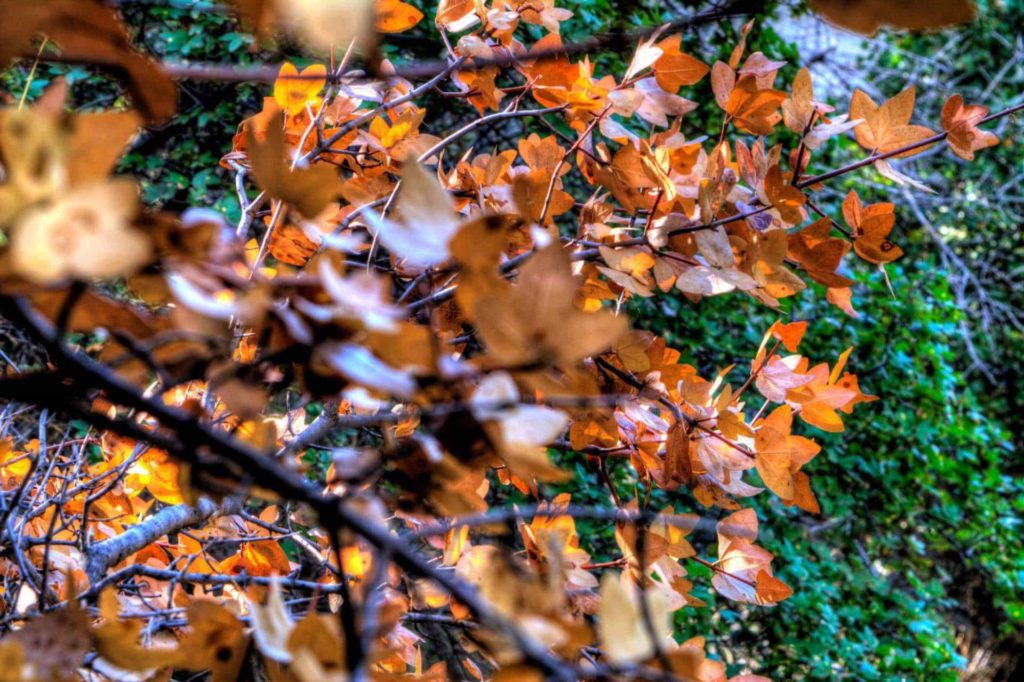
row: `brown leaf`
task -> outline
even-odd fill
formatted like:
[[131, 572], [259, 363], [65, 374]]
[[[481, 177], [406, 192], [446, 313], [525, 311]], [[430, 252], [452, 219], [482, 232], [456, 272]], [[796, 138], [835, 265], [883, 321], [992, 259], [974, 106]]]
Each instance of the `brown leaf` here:
[[513, 365], [535, 361], [570, 364], [608, 348], [629, 328], [625, 318], [606, 311], [587, 313], [578, 310], [571, 301], [579, 283], [572, 275], [567, 251], [557, 242], [538, 252], [522, 267], [518, 284], [501, 295], [480, 297], [471, 315], [487, 348], [495, 359]]
[[962, 96], [954, 93], [944, 104], [941, 117], [942, 127], [947, 133], [947, 142], [956, 154], [965, 160], [969, 161], [973, 160], [975, 151], [998, 144], [998, 137], [993, 133], [979, 130], [977, 126], [989, 114], [989, 108], [981, 105], [965, 105]]
[[[858, 89], [854, 91], [850, 106], [850, 118], [861, 119], [865, 121], [855, 127], [854, 132], [859, 144], [866, 149], [883, 153], [888, 153], [934, 135], [934, 131], [926, 127], [910, 124], [915, 102], [916, 90], [915, 86], [911, 86], [879, 106], [865, 93]], [[901, 154], [895, 158], [911, 156], [925, 150], [927, 145]]]
[[822, 218], [797, 232], [788, 236], [788, 257], [799, 263], [812, 279], [828, 287], [849, 287], [853, 281], [836, 272], [844, 256], [851, 248], [850, 242], [830, 236], [832, 228], [831, 219]]
[[273, 122], [267, 127], [264, 141], [259, 141], [252, 130], [247, 131], [247, 147], [254, 177], [261, 188], [271, 196], [291, 205], [306, 218], [313, 219], [332, 201], [336, 199], [339, 189], [338, 175], [330, 166], [320, 165], [307, 168], [291, 168], [291, 164], [287, 161], [282, 129], [283, 123], [283, 114], [279, 112]]
[[57, 681], [74, 679], [76, 670], [83, 662], [87, 653], [94, 643], [89, 626], [89, 618], [85, 612], [73, 603], [69, 606], [49, 613], [29, 621], [26, 626], [10, 635], [6, 640], [16, 642], [21, 646], [26, 662], [36, 670], [35, 678]]
[[912, 30], [935, 29], [968, 21], [975, 17], [976, 9], [972, 0], [906, 0], [902, 2], [892, 2], [888, 0], [811, 0], [810, 7], [836, 25], [867, 35], [873, 35], [883, 26]]
[[70, 144], [67, 154], [67, 170], [69, 183], [74, 186], [103, 180], [110, 174], [131, 140], [141, 128], [142, 120], [138, 112], [132, 110], [77, 114], [70, 121], [71, 135]]
[[852, 230], [854, 239], [854, 251], [864, 259], [876, 264], [887, 263], [899, 258], [903, 253], [901, 248], [887, 239], [895, 224], [894, 205], [890, 203], [879, 203], [863, 206], [855, 190], [851, 189], [843, 203], [843, 211], [846, 221]]

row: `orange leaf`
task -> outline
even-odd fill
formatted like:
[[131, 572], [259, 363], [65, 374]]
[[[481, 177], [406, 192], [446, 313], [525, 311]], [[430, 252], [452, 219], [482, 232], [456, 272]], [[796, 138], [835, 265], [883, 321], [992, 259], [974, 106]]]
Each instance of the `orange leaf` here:
[[692, 85], [700, 81], [709, 72], [709, 67], [699, 60], [680, 51], [681, 35], [673, 35], [661, 41], [656, 46], [662, 50], [662, 54], [655, 62], [653, 68], [656, 81], [661, 88], [667, 92], [674, 94], [683, 86]]
[[[916, 88], [911, 86], [879, 106], [865, 93], [859, 89], [855, 90], [851, 99], [850, 110], [850, 119], [865, 119], [854, 130], [857, 142], [866, 149], [883, 153], [887, 153], [934, 135], [934, 131], [926, 127], [910, 124], [915, 102]], [[911, 156], [925, 150], [927, 145], [898, 155], [897, 158]]]
[[375, 24], [378, 31], [382, 33], [399, 33], [410, 29], [420, 22], [424, 15], [419, 9], [400, 0], [375, 0], [376, 20]]

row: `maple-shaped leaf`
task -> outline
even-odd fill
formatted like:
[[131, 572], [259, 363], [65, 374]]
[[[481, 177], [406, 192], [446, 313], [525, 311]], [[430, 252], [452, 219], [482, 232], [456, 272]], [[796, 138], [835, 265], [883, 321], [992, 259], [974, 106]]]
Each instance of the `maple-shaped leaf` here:
[[844, 218], [851, 229], [854, 240], [853, 244], [855, 252], [866, 260], [876, 264], [888, 263], [902, 256], [902, 249], [887, 239], [895, 224], [894, 204], [884, 202], [863, 206], [855, 190], [851, 189], [843, 203]]
[[[755, 511], [749, 508], [738, 511], [723, 519], [718, 523], [718, 559], [715, 563], [715, 573], [711, 581], [717, 592], [730, 599], [753, 604], [772, 605], [789, 596], [787, 587], [772, 576], [770, 564], [774, 557], [771, 553], [754, 544], [758, 531], [758, 523]], [[762, 573], [773, 579], [758, 578]]]
[[883, 26], [912, 30], [935, 29], [968, 21], [973, 18], [976, 12], [975, 4], [970, 0], [905, 0], [901, 2], [892, 2], [888, 0], [811, 0], [810, 7], [836, 25], [867, 35], [873, 35]]
[[770, 203], [779, 213], [782, 220], [788, 225], [796, 225], [804, 220], [804, 213], [802, 206], [806, 203], [807, 199], [803, 192], [795, 187], [789, 182], [784, 177], [778, 164], [774, 164], [769, 170], [764, 181], [764, 192]]
[[305, 111], [307, 103], [319, 105], [319, 94], [326, 84], [327, 70], [323, 64], [313, 64], [304, 68], [300, 73], [292, 62], [285, 62], [281, 67], [275, 80], [273, 90], [273, 100], [292, 117]]
[[965, 160], [970, 161], [974, 159], [974, 152], [998, 144], [999, 140], [997, 136], [990, 132], [979, 130], [977, 126], [989, 114], [989, 108], [981, 105], [973, 104], [965, 104], [961, 95], [955, 93], [944, 104], [941, 115], [942, 128], [947, 132], [947, 142], [952, 150], [959, 156]]
[[755, 444], [756, 454], [755, 466], [766, 486], [784, 500], [792, 500], [796, 493], [793, 475], [820, 451], [820, 446], [805, 437], [792, 435], [793, 412], [789, 405], [784, 404], [774, 410], [765, 418], [757, 432]]
[[267, 194], [292, 206], [306, 218], [314, 218], [338, 195], [339, 183], [336, 171], [328, 165], [317, 165], [310, 167], [295, 167], [287, 160], [283, 134], [283, 112], [279, 112], [275, 119], [266, 129], [264, 139], [260, 142], [252, 130], [247, 132], [247, 147], [254, 177], [257, 183]]
[[651, 288], [654, 284], [649, 273], [650, 269], [655, 265], [655, 260], [647, 250], [636, 247], [631, 247], [614, 249], [609, 247], [599, 247], [600, 254], [609, 267], [597, 266], [600, 272], [627, 291], [637, 296], [646, 297], [654, 296]]
[[755, 75], [744, 75], [736, 81], [723, 108], [730, 117], [738, 129], [757, 135], [769, 135], [782, 117], [778, 110], [787, 96], [783, 92], [770, 88], [761, 88]]
[[[865, 93], [859, 89], [855, 90], [851, 99], [850, 110], [850, 118], [861, 119], [865, 121], [854, 128], [854, 133], [858, 143], [867, 150], [883, 153], [888, 153], [935, 135], [934, 131], [924, 126], [910, 124], [915, 103], [916, 87], [912, 85], [879, 106]], [[928, 147], [920, 147], [896, 156], [903, 157], [919, 153]]]
[[788, 235], [788, 257], [799, 263], [813, 280], [828, 287], [849, 287], [853, 281], [837, 273], [843, 257], [852, 248], [849, 241], [831, 236], [832, 227], [831, 220], [826, 217], [818, 220], [798, 232]]
[[537, 252], [522, 268], [517, 285], [500, 295], [483, 296], [478, 299], [471, 316], [489, 353], [500, 362], [515, 365], [538, 361], [560, 364], [570, 364], [608, 348], [629, 329], [625, 318], [605, 310], [589, 313], [578, 310], [573, 303], [573, 295], [579, 285], [571, 270], [568, 254], [557, 242]]
[[[842, 432], [845, 428], [838, 411], [850, 405], [852, 401], [858, 400], [859, 390], [852, 390], [850, 381], [839, 384], [839, 374], [852, 350], [852, 347], [841, 355], [831, 373], [824, 362], [809, 370], [806, 369], [807, 360], [803, 359], [796, 369], [810, 379], [805, 385], [796, 388], [787, 395], [789, 402], [797, 406], [800, 418], [810, 424], [829, 432]], [[871, 401], [866, 395], [861, 402]]]
[[23, 211], [12, 229], [10, 247], [11, 265], [16, 272], [30, 281], [40, 284], [51, 284], [66, 278], [108, 278], [132, 274], [152, 259], [152, 240], [130, 223], [138, 211], [138, 196], [134, 182], [123, 178], [103, 182], [83, 185], [70, 190], [53, 202], [37, 204]]
[[757, 373], [755, 385], [764, 397], [771, 401], [780, 403], [784, 402], [788, 391], [803, 386], [811, 381], [811, 378], [795, 371], [801, 356], [791, 356], [784, 358], [777, 356], [772, 356]]
[[780, 321], [775, 321], [767, 332], [783, 343], [783, 344], [791, 353], [796, 351], [806, 332], [808, 325], [807, 321], [798, 321], [784, 324]]

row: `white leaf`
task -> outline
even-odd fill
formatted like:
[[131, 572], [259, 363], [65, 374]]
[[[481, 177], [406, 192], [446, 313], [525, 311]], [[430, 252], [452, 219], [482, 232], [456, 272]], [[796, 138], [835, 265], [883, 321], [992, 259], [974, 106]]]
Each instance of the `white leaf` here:
[[332, 47], [337, 48], [344, 52], [354, 40], [359, 47], [371, 44], [375, 36], [374, 25], [374, 0], [290, 0], [276, 5], [284, 14], [292, 29], [320, 50], [329, 51]]
[[881, 175], [901, 185], [908, 185], [925, 192], [930, 193], [935, 193], [935, 191], [916, 179], [902, 173], [892, 166], [887, 159], [874, 161], [874, 165]]
[[402, 222], [397, 222], [377, 216], [371, 212], [366, 215], [382, 244], [390, 251], [413, 266], [428, 267], [442, 263], [449, 259], [448, 243], [458, 230], [460, 224], [451, 199], [434, 178], [417, 163], [408, 162], [403, 166], [401, 183], [396, 204]]
[[368, 388], [386, 393], [402, 399], [409, 399], [415, 394], [417, 386], [412, 376], [408, 373], [394, 368], [380, 360], [367, 348], [351, 343], [325, 343], [318, 347], [317, 352], [319, 358], [347, 378]]
[[815, 150], [819, 148], [824, 142], [833, 137], [844, 133], [854, 128], [859, 124], [864, 122], [864, 119], [856, 119], [852, 121], [847, 121], [848, 114], [844, 114], [839, 116], [833, 117], [832, 122], [828, 124], [821, 124], [814, 127], [804, 138], [804, 144], [808, 149]]
[[282, 663], [289, 663], [292, 658], [287, 646], [289, 636], [294, 626], [283, 600], [279, 581], [274, 580], [271, 584], [265, 606], [250, 602], [254, 638], [257, 646], [262, 654], [272, 660]]

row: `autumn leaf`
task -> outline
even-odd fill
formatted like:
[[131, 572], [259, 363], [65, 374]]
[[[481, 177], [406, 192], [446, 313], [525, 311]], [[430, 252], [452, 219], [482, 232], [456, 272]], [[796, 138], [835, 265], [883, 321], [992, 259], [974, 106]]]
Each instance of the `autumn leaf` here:
[[855, 190], [851, 189], [843, 203], [843, 213], [847, 223], [851, 227], [853, 235], [853, 246], [856, 253], [869, 262], [879, 264], [891, 262], [903, 255], [902, 249], [887, 239], [895, 224], [894, 206], [890, 203], [880, 203], [863, 206]]
[[304, 112], [308, 103], [312, 105], [314, 113], [319, 105], [319, 94], [326, 84], [327, 70], [323, 64], [312, 64], [304, 68], [300, 73], [292, 62], [285, 62], [281, 67], [274, 83], [273, 94], [274, 101], [290, 116], [295, 116]]
[[778, 111], [786, 97], [785, 93], [771, 88], [760, 88], [756, 76], [744, 75], [737, 80], [728, 97], [723, 108], [738, 129], [757, 135], [766, 135], [772, 132], [775, 126], [783, 117]]
[[590, 313], [580, 311], [572, 304], [572, 295], [578, 285], [571, 271], [567, 252], [557, 242], [539, 251], [522, 267], [517, 285], [502, 294], [480, 297], [471, 315], [488, 350], [495, 360], [516, 366], [535, 361], [547, 361], [556, 364], [570, 364], [608, 348], [628, 329], [625, 318], [604, 310]]
[[758, 389], [764, 397], [773, 402], [781, 403], [785, 402], [788, 391], [803, 386], [811, 381], [811, 378], [798, 372], [796, 368], [799, 362], [800, 356], [790, 356], [784, 359], [773, 355], [757, 373], [755, 383]]
[[993, 133], [979, 130], [978, 126], [989, 113], [989, 108], [981, 105], [965, 105], [961, 95], [953, 94], [944, 104], [941, 115], [942, 128], [947, 132], [946, 141], [957, 155], [965, 160], [970, 161], [974, 159], [974, 152], [998, 144], [998, 137]]
[[21, 214], [11, 236], [10, 256], [13, 269], [24, 278], [39, 284], [51, 284], [67, 278], [108, 278], [131, 274], [148, 262], [152, 253], [152, 245], [149, 238], [132, 226], [131, 221], [139, 208], [135, 183], [121, 179], [81, 186], [70, 190], [55, 202], [30, 208]]
[[765, 194], [771, 204], [779, 213], [783, 221], [788, 225], [795, 225], [803, 221], [804, 213], [802, 206], [808, 201], [802, 191], [792, 186], [784, 177], [778, 165], [773, 165], [769, 170], [765, 178], [764, 185]]
[[424, 15], [420, 10], [413, 6], [400, 0], [375, 0], [375, 10], [376, 14], [375, 25], [377, 30], [382, 33], [399, 33], [409, 30], [421, 21]]
[[[656, 647], [663, 647], [671, 638], [668, 613], [662, 592], [655, 587], [643, 593], [632, 585], [625, 587], [619, 575], [609, 571], [604, 574], [601, 581], [601, 604], [598, 619], [599, 637], [606, 655], [614, 663], [623, 663], [643, 661], [653, 655]], [[639, 599], [646, 599], [651, 618], [654, 641], [642, 615]]]
[[827, 217], [820, 219], [789, 236], [787, 255], [800, 264], [811, 278], [825, 286], [842, 288], [850, 286], [854, 281], [837, 273], [843, 258], [851, 247], [850, 241], [831, 236], [832, 228], [831, 220]]
[[[718, 529], [719, 559], [715, 563], [716, 572], [712, 578], [712, 583], [717, 592], [730, 599], [753, 604], [772, 605], [788, 597], [792, 592], [772, 575], [770, 564], [774, 557], [768, 552], [754, 543], [758, 533], [758, 521], [753, 509], [744, 509], [729, 516], [719, 522]], [[770, 579], [758, 577], [763, 573]]]
[[[889, 153], [935, 135], [933, 131], [927, 127], [910, 124], [915, 102], [916, 88], [911, 86], [879, 106], [865, 93], [858, 89], [854, 91], [850, 106], [850, 118], [861, 119], [865, 121], [853, 128], [858, 143], [866, 149], [883, 153]], [[897, 158], [917, 154], [928, 147], [923, 146], [896, 156]]]
[[805, 335], [808, 325], [807, 321], [799, 321], [785, 324], [780, 321], [776, 321], [767, 331], [775, 338], [781, 341], [787, 350], [791, 352], [796, 352], [797, 348]]
[[827, 19], [837, 25], [867, 35], [873, 35], [883, 26], [912, 30], [935, 29], [968, 21], [975, 16], [976, 8], [972, 0], [943, 0], [939, 2], [930, 2], [926, 0], [909, 0], [905, 2], [893, 3], [886, 0], [811, 0], [810, 5], [813, 10], [820, 13]]
[[263, 141], [259, 141], [251, 130], [247, 134], [247, 146], [253, 174], [257, 182], [268, 194], [291, 205], [306, 218], [314, 218], [332, 201], [337, 197], [339, 189], [337, 173], [327, 165], [315, 165], [311, 167], [294, 167], [287, 159], [282, 130], [282, 117], [280, 113], [268, 127]]
[[802, 134], [808, 129], [815, 111], [813, 100], [813, 87], [812, 80], [809, 70], [805, 67], [801, 67], [793, 81], [791, 95], [781, 105], [784, 123], [791, 131]]
[[664, 39], [657, 43], [657, 48], [661, 50], [661, 55], [653, 62], [653, 71], [658, 85], [662, 90], [675, 95], [681, 87], [696, 84], [708, 73], [709, 67], [697, 59], [680, 51], [681, 35], [674, 35]]
[[373, 217], [371, 221], [382, 244], [411, 266], [428, 267], [442, 263], [450, 258], [449, 243], [459, 228], [460, 223], [451, 200], [435, 179], [430, 176], [419, 164], [413, 162], [403, 165], [402, 181], [395, 207], [402, 217], [400, 221]]
[[755, 462], [757, 470], [768, 488], [785, 500], [791, 500], [796, 496], [793, 475], [820, 451], [820, 446], [804, 437], [791, 435], [793, 419], [792, 409], [787, 405], [781, 405], [765, 418], [757, 432], [755, 448], [757, 453]]

